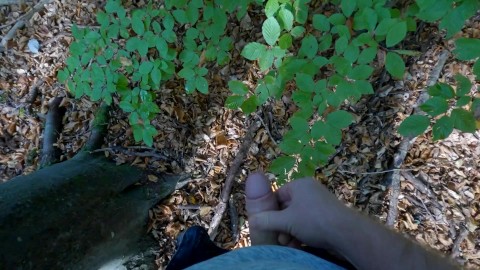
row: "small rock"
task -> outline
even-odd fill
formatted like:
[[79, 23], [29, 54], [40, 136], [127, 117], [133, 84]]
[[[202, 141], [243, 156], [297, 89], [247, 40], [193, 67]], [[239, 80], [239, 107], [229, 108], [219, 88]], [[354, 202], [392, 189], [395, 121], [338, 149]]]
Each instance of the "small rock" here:
[[30, 39], [27, 45], [28, 45], [28, 47], [30, 51], [31, 52], [35, 54], [39, 53], [40, 45], [38, 41], [39, 40], [34, 39]]

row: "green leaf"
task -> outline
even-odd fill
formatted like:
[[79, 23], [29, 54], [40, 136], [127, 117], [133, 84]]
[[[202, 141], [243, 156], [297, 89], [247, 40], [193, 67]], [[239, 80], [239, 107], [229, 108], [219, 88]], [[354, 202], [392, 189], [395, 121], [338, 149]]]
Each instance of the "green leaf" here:
[[341, 3], [341, 8], [343, 13], [346, 17], [350, 17], [355, 10], [357, 5], [357, 0], [342, 0]]
[[290, 31], [292, 32], [290, 32], [293, 37], [298, 38], [302, 36], [303, 36], [304, 32], [305, 32], [305, 28], [302, 26], [296, 26]]
[[152, 125], [148, 124], [146, 125], [145, 125], [142, 131], [142, 138], [145, 144], [150, 147], [153, 145], [153, 137], [157, 135], [158, 133]]
[[314, 92], [315, 90], [315, 83], [312, 76], [302, 73], [297, 73], [296, 76], [295, 80], [296, 82], [296, 86], [301, 90], [307, 92]]
[[265, 71], [271, 67], [273, 63], [274, 59], [274, 54], [272, 50], [271, 49], [267, 49], [265, 53], [263, 55], [262, 54], [258, 60], [259, 66], [261, 71]]
[[451, 133], [453, 131], [454, 125], [453, 121], [450, 117], [446, 116], [441, 117], [443, 118], [438, 119], [432, 128], [433, 138], [434, 141], [439, 140], [447, 138]]
[[133, 12], [132, 17], [131, 24], [132, 22], [132, 28], [137, 35], [143, 35], [145, 31], [145, 27], [143, 19], [143, 14], [140, 12]]
[[292, 37], [289, 33], [286, 33], [281, 36], [279, 40], [279, 47], [282, 49], [287, 49], [291, 47], [293, 42]]
[[344, 56], [349, 62], [354, 63], [356, 62], [360, 53], [360, 49], [356, 46], [352, 44], [351, 44], [349, 45], [348, 45], [344, 53]]
[[187, 15], [185, 11], [180, 9], [177, 9], [172, 12], [173, 17], [181, 24], [185, 24], [189, 22]]
[[271, 17], [272, 16], [276, 13], [279, 8], [279, 5], [278, 0], [268, 0], [265, 6], [265, 13], [267, 17]]
[[294, 166], [296, 162], [296, 158], [289, 156], [281, 156], [272, 161], [269, 167], [268, 171], [278, 175], [282, 175], [286, 174], [291, 171]]
[[102, 11], [98, 11], [96, 14], [96, 18], [98, 23], [103, 27], [105, 27], [110, 23], [109, 19], [109, 15]]
[[471, 97], [469, 96], [462, 96], [464, 97], [460, 97], [457, 101], [456, 105], [457, 107], [461, 107], [469, 104], [471, 100]]
[[443, 83], [438, 83], [428, 88], [428, 92], [430, 96], [442, 97], [445, 99], [449, 99], [454, 98], [455, 94], [454, 90], [453, 89], [450, 85]]
[[144, 61], [140, 64], [139, 69], [139, 73], [143, 75], [149, 74], [153, 67], [153, 63], [149, 61]]
[[204, 77], [198, 76], [195, 80], [195, 86], [198, 91], [204, 94], [208, 94], [208, 82]]
[[337, 55], [341, 55], [344, 52], [348, 45], [349, 40], [347, 36], [341, 36], [340, 38], [336, 40], [335, 45], [335, 51]]
[[231, 92], [237, 95], [244, 95], [248, 93], [248, 88], [245, 84], [240, 81], [234, 80], [232, 80], [228, 82], [228, 85]]
[[386, 36], [392, 28], [392, 26], [398, 21], [395, 19], [387, 18], [382, 20], [381, 20], [376, 29], [375, 30], [375, 35], [378, 36]]
[[473, 66], [473, 72], [475, 75], [477, 80], [480, 81], [480, 58], [478, 59], [477, 60]]
[[195, 75], [195, 73], [192, 69], [188, 67], [184, 67], [178, 74], [178, 76], [187, 80], [188, 80], [192, 79]]
[[330, 30], [330, 23], [325, 15], [321, 14], [316, 14], [314, 15], [313, 16], [313, 27], [318, 30], [326, 32]]
[[441, 114], [446, 113], [449, 107], [448, 102], [444, 99], [440, 97], [432, 97], [420, 106], [421, 109], [428, 114], [433, 117], [437, 116]]
[[367, 65], [357, 65], [359, 66], [355, 66], [347, 75], [350, 79], [357, 80], [364, 80], [369, 78], [373, 72], [374, 70], [371, 66]]
[[123, 111], [128, 113], [129, 112], [133, 112], [135, 109], [130, 102], [126, 101], [121, 101], [119, 104], [120, 107]]
[[456, 74], [455, 77], [457, 84], [456, 96], [459, 97], [469, 94], [472, 87], [473, 86], [470, 80], [466, 77], [460, 74]]
[[262, 26], [262, 33], [265, 40], [267, 44], [271, 46], [275, 45], [280, 35], [280, 33], [281, 29], [279, 24], [277, 21], [274, 17], [270, 17], [266, 20], [265, 20]]
[[425, 132], [425, 131], [428, 127], [430, 123], [430, 121], [428, 117], [424, 115], [411, 115], [403, 121], [400, 125], [398, 129], [398, 131], [402, 136], [409, 137], [415, 137]]
[[69, 78], [70, 74], [68, 70], [69, 69], [62, 69], [64, 70], [59, 70], [57, 74], [57, 80], [60, 82], [65, 83], [68, 78]]
[[248, 43], [243, 49], [241, 53], [242, 56], [249, 60], [256, 60], [262, 56], [266, 51], [267, 50], [265, 45], [255, 42], [251, 42], [253, 43]]
[[246, 100], [245, 100], [241, 106], [242, 111], [247, 115], [256, 111], [257, 107], [257, 101], [256, 96], [251, 96]]
[[242, 104], [245, 100], [246, 99], [242, 96], [236, 95], [232, 95], [227, 98], [225, 102], [225, 106], [230, 109], [238, 109]]
[[300, 50], [299, 51], [299, 55], [301, 56], [305, 56], [310, 59], [314, 58], [318, 51], [318, 43], [316, 39], [313, 35], [307, 35], [302, 41]]
[[280, 22], [285, 30], [289, 31], [292, 29], [293, 25], [294, 16], [290, 10], [283, 8], [279, 11], [278, 17], [280, 21]]
[[472, 112], [461, 108], [457, 108], [457, 109], [452, 110], [451, 115], [454, 125], [454, 129], [455, 128], [463, 132], [465, 132], [472, 133], [476, 131], [476, 123], [475, 118]]
[[465, 21], [469, 18], [474, 15], [476, 11], [480, 8], [478, 0], [464, 0], [458, 7], [458, 2], [456, 2], [456, 7], [449, 11], [445, 17], [442, 20], [439, 27], [447, 30], [447, 34], [446, 38], [449, 39], [455, 34], [460, 31], [465, 24]]
[[377, 54], [377, 48], [375, 47], [369, 47], [364, 49], [363, 49], [358, 57], [357, 63], [360, 64], [368, 64], [372, 62], [375, 58]]
[[352, 114], [342, 110], [336, 110], [338, 111], [334, 111], [327, 115], [326, 122], [328, 125], [340, 129], [348, 127], [350, 124], [354, 122], [354, 118], [353, 118]]
[[408, 50], [394, 50], [392, 51], [402, 55], [413, 56], [420, 56], [422, 53], [418, 51]]
[[399, 22], [395, 23], [388, 32], [387, 36], [386, 37], [386, 43], [387, 47], [392, 47], [396, 45], [402, 41], [406, 36], [407, 32], [407, 24], [404, 20]]
[[391, 74], [394, 78], [399, 79], [403, 78], [405, 70], [405, 64], [403, 60], [398, 54], [390, 52], [388, 52], [386, 58], [386, 63], [385, 63], [387, 71]]
[[480, 57], [480, 39], [464, 38], [458, 38], [455, 43], [456, 47], [454, 51], [454, 54], [456, 54], [457, 59], [462, 60], [472, 60], [478, 57]]

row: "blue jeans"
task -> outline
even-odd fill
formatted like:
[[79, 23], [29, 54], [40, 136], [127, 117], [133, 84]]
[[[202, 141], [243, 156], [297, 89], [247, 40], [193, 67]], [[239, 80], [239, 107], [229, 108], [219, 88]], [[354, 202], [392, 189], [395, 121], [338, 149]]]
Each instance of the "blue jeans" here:
[[220, 248], [211, 241], [206, 230], [199, 226], [192, 226], [180, 235], [177, 241], [177, 249], [166, 270], [179, 270], [193, 267], [190, 269], [225, 269], [226, 264], [233, 269], [272, 269], [272, 264], [281, 269], [311, 269], [309, 268], [334, 270], [341, 269], [354, 269], [354, 267], [346, 261], [331, 255], [328, 251], [306, 247], [300, 250], [279, 246], [257, 246], [244, 248], [231, 251]]
[[201, 270], [205, 269], [212, 270], [229, 269], [268, 270], [272, 269], [279, 270], [307, 270], [311, 269], [332, 270], [343, 270], [344, 268], [308, 253], [300, 250], [281, 246], [252, 246], [231, 251], [194, 265], [186, 269], [195, 270]]

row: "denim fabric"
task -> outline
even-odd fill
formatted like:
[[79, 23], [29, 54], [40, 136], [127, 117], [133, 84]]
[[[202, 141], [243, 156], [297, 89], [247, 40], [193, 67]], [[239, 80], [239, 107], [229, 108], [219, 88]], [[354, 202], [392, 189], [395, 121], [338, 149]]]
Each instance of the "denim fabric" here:
[[300, 250], [281, 246], [253, 246], [234, 250], [194, 265], [186, 269], [195, 270], [202, 270], [206, 269], [210, 270], [223, 269], [235, 270], [237, 269], [260, 270], [268, 270], [272, 269], [279, 270], [308, 270], [312, 269], [331, 270], [341, 270], [346, 269], [339, 266], [308, 253]]

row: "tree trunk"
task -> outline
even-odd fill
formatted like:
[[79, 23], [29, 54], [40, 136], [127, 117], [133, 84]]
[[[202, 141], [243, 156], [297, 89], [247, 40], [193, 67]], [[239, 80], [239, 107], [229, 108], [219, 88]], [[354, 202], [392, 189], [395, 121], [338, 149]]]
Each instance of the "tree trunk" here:
[[70, 160], [41, 169], [29, 175], [17, 177], [0, 185], [0, 269], [97, 269], [106, 263], [117, 260], [123, 263], [134, 255], [138, 259], [144, 255], [150, 258], [139, 259], [143, 269], [154, 269], [154, 254], [152, 250], [157, 244], [147, 233], [148, 209], [175, 190], [179, 176], [160, 176], [158, 182], [141, 185], [136, 184], [145, 179], [145, 173], [138, 169], [127, 165], [117, 166], [103, 157], [83, 152]]

